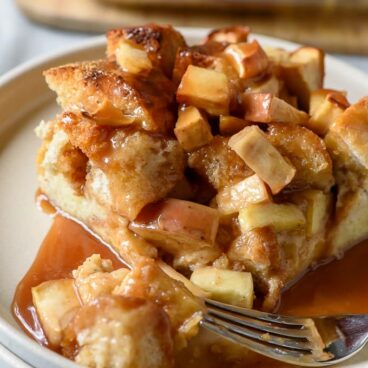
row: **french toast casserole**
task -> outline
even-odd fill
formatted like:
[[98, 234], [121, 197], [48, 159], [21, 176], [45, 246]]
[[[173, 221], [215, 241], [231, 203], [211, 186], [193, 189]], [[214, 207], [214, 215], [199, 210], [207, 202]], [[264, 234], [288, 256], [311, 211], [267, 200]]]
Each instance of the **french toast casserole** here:
[[[84, 366], [104, 368], [115, 367], [160, 368], [176, 366], [176, 358], [197, 334], [204, 306], [203, 296], [238, 306], [271, 311], [276, 307], [282, 291], [315, 264], [340, 255], [349, 247], [368, 237], [368, 97], [350, 105], [345, 92], [323, 88], [324, 53], [314, 47], [301, 47], [293, 51], [262, 46], [255, 40], [248, 40], [249, 28], [240, 26], [214, 30], [199, 45], [189, 46], [181, 34], [171, 26], [150, 25], [108, 31], [106, 58], [66, 65], [43, 72], [49, 87], [55, 92], [62, 111], [50, 121], [42, 121], [35, 132], [43, 141], [36, 160], [40, 190], [60, 212], [81, 223], [107, 244], [111, 245], [128, 266], [115, 269], [110, 261], [94, 253], [67, 278], [46, 281], [32, 289], [33, 302], [48, 342], [64, 355]], [[228, 349], [225, 342], [222, 354], [231, 362], [240, 351]]]

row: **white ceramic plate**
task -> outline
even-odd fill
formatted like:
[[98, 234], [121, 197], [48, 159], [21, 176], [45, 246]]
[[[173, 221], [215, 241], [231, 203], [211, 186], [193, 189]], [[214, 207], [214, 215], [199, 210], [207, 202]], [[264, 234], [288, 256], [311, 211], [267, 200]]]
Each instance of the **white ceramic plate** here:
[[2, 345], [0, 343], [0, 367], [3, 368], [32, 368], [31, 366], [26, 363], [21, 359], [8, 350]]
[[[57, 110], [54, 94], [48, 89], [42, 75], [42, 71], [51, 67], [74, 61], [95, 59], [103, 56], [105, 46], [103, 37], [99, 37], [72, 49], [24, 64], [0, 78], [0, 343], [35, 367], [59, 368], [76, 367], [72, 362], [40, 346], [24, 334], [16, 324], [10, 312], [10, 306], [16, 285], [25, 273], [36, 255], [37, 250], [51, 223], [49, 218], [37, 210], [34, 201], [34, 194], [37, 187], [34, 163], [37, 149], [40, 143], [32, 132], [40, 120], [52, 117]], [[351, 102], [368, 94], [368, 77], [363, 73], [329, 56], [326, 59], [326, 87], [347, 90]], [[261, 36], [255, 36], [262, 44], [290, 49], [296, 48], [296, 44]], [[356, 368], [368, 367], [368, 349], [365, 350], [343, 367]], [[197, 42], [208, 32], [204, 29], [182, 29], [189, 42]]]

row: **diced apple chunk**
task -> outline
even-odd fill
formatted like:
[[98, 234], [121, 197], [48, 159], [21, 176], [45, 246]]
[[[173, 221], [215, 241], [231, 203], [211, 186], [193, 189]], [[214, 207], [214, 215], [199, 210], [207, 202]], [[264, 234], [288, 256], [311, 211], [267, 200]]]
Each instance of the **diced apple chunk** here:
[[259, 204], [250, 204], [239, 211], [239, 222], [242, 232], [247, 232], [253, 229], [269, 226], [273, 227], [277, 231], [292, 230], [302, 226], [307, 222], [303, 213], [296, 205], [290, 204], [261, 203]]
[[227, 27], [219, 29], [216, 29], [209, 33], [206, 38], [205, 43], [210, 42], [224, 42], [233, 43], [246, 42], [250, 31], [249, 27], [243, 26], [234, 26], [230, 27]]
[[308, 114], [295, 108], [283, 100], [268, 93], [244, 93], [242, 97], [243, 106], [245, 113], [244, 118], [249, 121], [265, 123], [274, 122], [296, 124], [303, 124], [307, 122], [309, 118]]
[[152, 63], [147, 53], [144, 49], [139, 47], [139, 45], [123, 41], [115, 51], [116, 59], [117, 62], [124, 72], [135, 74], [148, 74], [152, 68]]
[[319, 49], [311, 47], [301, 47], [290, 55], [289, 62], [282, 64], [281, 75], [291, 93], [297, 96], [301, 106], [305, 111], [309, 111], [309, 105], [310, 93], [315, 90], [322, 88], [324, 73], [324, 53]]
[[292, 165], [286, 161], [276, 148], [270, 143], [259, 127], [255, 126], [251, 126], [245, 128], [235, 135], [231, 137], [228, 144], [261, 179], [268, 184], [273, 194], [280, 192], [287, 184], [289, 184], [295, 175], [296, 171]]
[[189, 106], [179, 111], [179, 116], [174, 131], [175, 135], [183, 149], [188, 152], [198, 148], [208, 143], [212, 140], [213, 136], [211, 132], [211, 128], [206, 117], [195, 107]]
[[181, 81], [177, 91], [177, 101], [183, 104], [192, 105], [203, 109], [212, 115], [227, 115], [229, 111], [230, 97], [230, 91], [228, 79], [224, 73], [191, 65], [189, 65]]
[[267, 56], [257, 41], [253, 41], [249, 43], [239, 43], [230, 45], [226, 48], [224, 52], [228, 59], [236, 70], [238, 74], [241, 79], [245, 79], [252, 78], [263, 73], [267, 69], [269, 61]]
[[144, 238], [155, 243], [160, 247], [165, 249], [172, 254], [177, 254], [188, 248], [195, 249], [199, 249], [202, 247], [210, 247], [214, 245], [219, 222], [219, 216], [218, 211], [212, 208], [192, 202], [170, 198], [160, 202], [146, 206], [138, 216], [134, 222], [129, 225], [130, 229]]
[[306, 227], [308, 236], [312, 236], [322, 231], [326, 224], [330, 210], [330, 206], [332, 198], [330, 193], [324, 193], [323, 191], [315, 190], [307, 190], [298, 194], [294, 194], [306, 199], [307, 203], [306, 220]]
[[192, 274], [190, 280], [195, 284], [207, 292], [209, 292], [212, 298], [221, 302], [247, 308], [252, 308], [253, 304], [254, 295], [252, 274], [248, 272], [241, 272], [230, 270], [224, 270], [211, 267], [206, 267], [204, 268], [196, 269]]
[[245, 126], [249, 125], [249, 122], [248, 122], [243, 119], [228, 115], [220, 115], [219, 122], [219, 128], [221, 135], [228, 136], [232, 135], [238, 132], [244, 128]]
[[[321, 102], [320, 94], [312, 93], [311, 97], [310, 110], [313, 111], [310, 119], [306, 125], [311, 130], [320, 135], [324, 135], [328, 132], [330, 125], [334, 123], [341, 114], [349, 107], [349, 103], [346, 98], [342, 93], [336, 91], [334, 92], [332, 91], [327, 93]], [[321, 103], [317, 106], [317, 100]], [[319, 90], [315, 92], [319, 92]]]
[[259, 177], [256, 173], [254, 175], [245, 179], [234, 185], [225, 187], [217, 194], [216, 199], [218, 207], [219, 212], [224, 215], [236, 213], [250, 203], [258, 203], [263, 202], [270, 201], [270, 195], [265, 184]]
[[51, 345], [55, 346], [59, 346], [62, 336], [62, 332], [61, 319], [74, 310], [81, 306], [74, 288], [74, 279], [58, 279], [44, 282], [37, 286], [32, 288], [32, 299], [46, 336]]

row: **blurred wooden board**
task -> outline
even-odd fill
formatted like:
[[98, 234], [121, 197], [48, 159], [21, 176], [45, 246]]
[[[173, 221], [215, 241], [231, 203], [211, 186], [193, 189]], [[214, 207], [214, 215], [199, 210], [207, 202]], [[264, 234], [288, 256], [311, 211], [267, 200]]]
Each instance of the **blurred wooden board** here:
[[292, 8], [303, 9], [307, 9], [329, 13], [337, 11], [368, 11], [368, 1], [366, 0], [308, 0], [97, 0], [103, 2], [117, 4], [124, 6], [133, 6], [170, 7], [181, 8], [185, 7], [213, 9], [222, 9], [231, 7], [235, 10], [242, 9], [251, 10], [255, 10], [263, 12], [277, 12]]
[[364, 12], [358, 13], [352, 12], [335, 15], [298, 12], [275, 14], [256, 14], [245, 11], [227, 12], [223, 11], [195, 11], [188, 9], [164, 8], [149, 7], [131, 8], [112, 5], [95, 0], [17, 0], [18, 4], [25, 14], [35, 21], [48, 25], [65, 29], [93, 32], [104, 32], [109, 29], [123, 26], [136, 25], [152, 22], [171, 24], [177, 26], [209, 27], [214, 28], [234, 24], [248, 24], [254, 32], [319, 47], [329, 52], [336, 52], [352, 54], [368, 55], [368, 15]]
[[317, 11], [329, 12], [333, 12], [336, 10], [344, 11], [348, 10], [359, 11], [368, 11], [368, 0], [354, 0], [350, 1], [344, 0], [262, 0], [97, 0], [104, 2], [118, 4], [123, 6], [127, 6], [176, 7], [187, 7], [213, 9], [221, 9], [230, 7], [238, 9], [256, 10], [263, 12], [276, 12], [288, 9], [292, 7], [296, 9], [309, 9]]

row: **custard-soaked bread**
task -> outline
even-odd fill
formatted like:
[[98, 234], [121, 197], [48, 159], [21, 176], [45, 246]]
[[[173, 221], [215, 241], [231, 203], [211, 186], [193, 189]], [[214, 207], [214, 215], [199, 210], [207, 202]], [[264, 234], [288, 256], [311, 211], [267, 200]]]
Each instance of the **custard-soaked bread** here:
[[[150, 134], [143, 131], [132, 131], [128, 129], [114, 129], [110, 127], [100, 126], [92, 120], [81, 115], [70, 114], [63, 114], [60, 125], [66, 132], [72, 144], [82, 150], [90, 160], [90, 170], [87, 178], [86, 189], [89, 195], [97, 197], [102, 204], [110, 206], [112, 210], [133, 220], [143, 207], [147, 204], [158, 200], [166, 196], [176, 183], [182, 179], [185, 163], [183, 151], [176, 140]], [[107, 195], [101, 196], [102, 192]]]
[[283, 285], [287, 278], [287, 271], [284, 251], [282, 246], [278, 243], [276, 235], [272, 228], [266, 227], [254, 229], [242, 234], [234, 240], [231, 244], [227, 255], [234, 269], [239, 270], [246, 270], [252, 273], [257, 289], [264, 297], [264, 305], [265, 309], [270, 309], [280, 297], [280, 292]]
[[174, 339], [177, 349], [182, 348], [190, 338], [197, 334], [198, 330], [198, 323], [201, 319], [204, 309], [204, 305], [202, 300], [191, 293], [184, 285], [181, 281], [174, 280], [163, 271], [153, 259], [142, 259], [142, 260], [136, 264], [132, 271], [127, 275], [121, 284], [114, 291], [115, 294], [144, 299], [152, 301], [164, 309], [169, 317], [174, 334]]
[[116, 60], [119, 64], [119, 49], [122, 45], [127, 44], [144, 51], [154, 67], [160, 68], [167, 77], [171, 78], [177, 50], [186, 46], [186, 43], [182, 35], [171, 26], [167, 25], [162, 25], [151, 24], [139, 27], [126, 27], [119, 29], [112, 30], [107, 33], [107, 55], [109, 59]]
[[59, 103], [65, 111], [82, 112], [93, 118], [100, 124], [117, 126], [134, 124], [146, 130], [153, 131], [166, 132], [173, 128], [175, 118], [173, 112], [173, 104], [175, 100], [173, 83], [159, 70], [153, 70], [146, 76], [138, 77], [122, 71], [115, 62], [101, 60], [71, 64], [47, 70], [44, 74], [49, 87], [57, 93]]
[[112, 367], [127, 368], [172, 368], [174, 363], [173, 354], [173, 343], [170, 323], [167, 316], [163, 310], [153, 303], [146, 300], [109, 295], [98, 298], [80, 308], [74, 318], [66, 329], [62, 346], [64, 354], [74, 358], [77, 363], [89, 367], [108, 368]]
[[326, 144], [333, 158], [335, 167], [335, 175], [337, 182], [337, 200], [334, 226], [330, 230], [331, 253], [341, 253], [347, 248], [368, 237], [368, 150], [367, 146], [368, 138], [368, 98], [366, 97], [347, 108], [330, 127], [329, 131], [325, 138]]
[[332, 161], [329, 155], [323, 140], [311, 131], [303, 127], [290, 124], [270, 124], [268, 128], [267, 135], [270, 141], [279, 151], [283, 155], [288, 158], [296, 169], [295, 176], [287, 188], [297, 190], [308, 188], [316, 188], [328, 191], [334, 183], [332, 168]]
[[[159, 306], [169, 317], [175, 350], [183, 346], [196, 332], [203, 308], [201, 300], [191, 294], [193, 286], [188, 279], [195, 280], [198, 295], [250, 307], [255, 293], [255, 306], [268, 311], [274, 309], [284, 286], [298, 278], [314, 263], [335, 255], [368, 236], [368, 97], [350, 106], [343, 94], [320, 89], [323, 78], [323, 52], [310, 47], [291, 52], [277, 49], [264, 49], [256, 42], [247, 42], [248, 29], [240, 27], [218, 30], [199, 45], [188, 46], [181, 35], [171, 27], [152, 25], [109, 31], [107, 59], [67, 65], [44, 72], [47, 82], [56, 93], [63, 111], [51, 123], [41, 123], [38, 133], [43, 140], [37, 160], [40, 187], [54, 205], [88, 227], [117, 250], [133, 270], [113, 270], [110, 265], [94, 256], [72, 274], [82, 308], [96, 300], [96, 305], [87, 307], [102, 317], [97, 306], [105, 295], [144, 299], [150, 316], [152, 302]], [[78, 361], [89, 366], [113, 366], [117, 361], [114, 354], [99, 363], [100, 355], [96, 353], [102, 336], [123, 336], [125, 321], [119, 314], [134, 313], [116, 300], [106, 302], [107, 329], [96, 319], [78, 335]], [[169, 366], [166, 360], [156, 360], [151, 366]], [[243, 304], [244, 285], [248, 285], [247, 304]], [[114, 318], [120, 327], [110, 329]], [[113, 350], [113, 343], [107, 342], [104, 348]], [[142, 353], [135, 366], [139, 365], [146, 354]], [[133, 356], [127, 346], [127, 361]], [[67, 292], [74, 290], [69, 280]], [[60, 330], [55, 336], [55, 341], [60, 341]]]
[[247, 177], [253, 175], [252, 171], [244, 162], [228, 145], [228, 138], [220, 136], [215, 136], [213, 140], [207, 145], [202, 147], [197, 150], [190, 153], [188, 160], [188, 166], [196, 171], [200, 175], [206, 179], [212, 184], [214, 188], [218, 190], [222, 188], [226, 185], [234, 184]]

